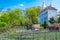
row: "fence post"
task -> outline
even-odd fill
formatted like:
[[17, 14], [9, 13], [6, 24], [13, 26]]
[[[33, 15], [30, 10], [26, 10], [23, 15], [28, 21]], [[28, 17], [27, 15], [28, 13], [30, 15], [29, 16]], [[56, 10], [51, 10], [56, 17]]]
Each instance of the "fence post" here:
[[34, 30], [33, 32], [33, 40], [34, 40]]
[[22, 40], [22, 31], [20, 34], [20, 40]]
[[46, 40], [46, 32], [44, 32], [44, 40]]
[[57, 32], [56, 30], [55, 36], [55, 40], [57, 40]]

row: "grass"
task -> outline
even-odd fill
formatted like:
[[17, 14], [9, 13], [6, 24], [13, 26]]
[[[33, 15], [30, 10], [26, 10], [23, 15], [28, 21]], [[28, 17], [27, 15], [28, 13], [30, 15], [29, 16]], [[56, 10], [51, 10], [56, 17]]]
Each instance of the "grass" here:
[[25, 32], [15, 33], [5, 32], [7, 33], [0, 34], [0, 39], [3, 40], [60, 40], [60, 32], [46, 32], [34, 31], [28, 31], [26, 30]]
[[22, 33], [22, 40], [34, 40], [32, 39], [37, 40], [57, 40], [55, 39], [60, 40], [60, 32], [45, 32], [47, 33], [43, 32], [34, 32], [36, 33], [32, 33], [28, 35], [29, 34], [25, 35], [26, 34], [23, 35]]

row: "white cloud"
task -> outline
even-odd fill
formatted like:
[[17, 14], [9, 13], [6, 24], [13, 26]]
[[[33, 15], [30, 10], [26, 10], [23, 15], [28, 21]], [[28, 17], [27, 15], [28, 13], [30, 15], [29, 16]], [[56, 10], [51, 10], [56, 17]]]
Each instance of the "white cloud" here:
[[25, 4], [20, 4], [21, 7], [25, 6], [23, 5]]

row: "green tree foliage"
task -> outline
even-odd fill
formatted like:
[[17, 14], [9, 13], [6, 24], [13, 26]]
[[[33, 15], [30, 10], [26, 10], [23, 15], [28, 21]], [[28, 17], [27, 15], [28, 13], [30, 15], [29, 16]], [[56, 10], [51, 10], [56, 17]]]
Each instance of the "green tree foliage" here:
[[0, 22], [0, 28], [5, 28], [7, 24], [4, 22]]
[[48, 25], [45, 20], [44, 22], [44, 29], [46, 29]]
[[33, 24], [31, 19], [26, 19], [26, 24], [25, 25], [27, 26], [26, 29], [31, 29], [32, 28], [32, 24]]
[[53, 18], [54, 17], [50, 18], [49, 22], [52, 24], [58, 22]]
[[22, 10], [18, 9], [14, 9], [16, 10], [11, 10], [8, 12], [2, 12], [2, 14], [4, 15], [0, 16], [0, 22], [2, 22], [6, 23], [8, 27], [11, 26], [24, 26], [25, 24], [25, 18], [23, 14]]
[[27, 28], [31, 28], [32, 26], [32, 24], [37, 24], [38, 22], [38, 15], [40, 14], [41, 10], [41, 8], [39, 7], [33, 7], [25, 10], [26, 14], [24, 16], [24, 12], [22, 10], [18, 9], [10, 10], [7, 12], [2, 12], [2, 15], [0, 15], [0, 22], [3, 22], [7, 24], [7, 27], [12, 26], [12, 27], [17, 26], [25, 26], [26, 24]]
[[20, 19], [20, 24], [21, 26], [25, 26], [25, 22], [26, 20], [24, 16], [23, 15]]
[[59, 15], [58, 22], [59, 24], [60, 22], [60, 17]]
[[28, 21], [26, 22], [27, 28], [31, 28], [32, 26], [32, 24], [37, 24], [38, 22], [38, 17], [41, 11], [41, 8], [39, 7], [31, 7], [33, 8], [29, 8], [25, 10], [26, 12], [26, 17]]
[[49, 26], [48, 25], [45, 20], [43, 24], [40, 25], [45, 29]]
[[1, 12], [4, 14], [0, 17], [0, 21], [3, 22], [7, 23], [8, 25], [10, 18], [10, 17], [8, 13], [6, 12]]
[[13, 10], [12, 9], [9, 13], [10, 17], [10, 23], [15, 26], [18, 25], [24, 25], [25, 21], [22, 11], [23, 10], [17, 9]]
[[37, 7], [32, 7], [34, 8], [26, 9], [26, 16], [30, 19], [31, 19], [33, 24], [37, 24], [38, 22], [38, 16], [41, 11], [41, 8]]

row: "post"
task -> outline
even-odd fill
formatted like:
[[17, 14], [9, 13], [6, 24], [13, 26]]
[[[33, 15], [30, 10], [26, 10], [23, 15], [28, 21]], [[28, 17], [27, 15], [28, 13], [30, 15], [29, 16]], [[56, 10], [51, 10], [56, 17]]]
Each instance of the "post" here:
[[57, 40], [57, 32], [56, 30], [55, 36], [55, 40]]
[[33, 40], [34, 40], [34, 30], [33, 32]]
[[46, 40], [46, 32], [44, 32], [44, 40]]
[[20, 40], [22, 40], [22, 31], [20, 34]]

